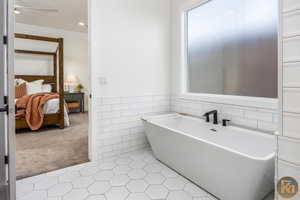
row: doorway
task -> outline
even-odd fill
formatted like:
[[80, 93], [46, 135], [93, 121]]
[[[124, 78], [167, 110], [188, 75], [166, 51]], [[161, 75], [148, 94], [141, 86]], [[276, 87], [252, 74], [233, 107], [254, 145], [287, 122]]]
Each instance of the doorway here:
[[33, 0], [17, 0], [14, 11], [15, 17], [15, 72], [14, 84], [16, 97], [15, 101], [17, 107], [16, 122], [16, 172], [17, 180], [49, 172], [55, 170], [87, 162], [89, 161], [88, 133], [89, 129], [89, 96], [90, 90], [89, 85], [88, 39], [87, 16], [87, 1], [79, 0], [72, 2], [75, 10], [69, 11], [69, 0], [45, 2]]

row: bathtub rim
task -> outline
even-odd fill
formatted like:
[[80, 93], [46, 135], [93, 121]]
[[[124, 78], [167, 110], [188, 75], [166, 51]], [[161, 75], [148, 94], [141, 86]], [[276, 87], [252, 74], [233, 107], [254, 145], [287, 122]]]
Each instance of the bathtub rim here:
[[[154, 125], [158, 127], [164, 128], [173, 132], [176, 132], [185, 136], [188, 137], [195, 139], [199, 141], [204, 142], [210, 145], [212, 145], [230, 152], [241, 156], [246, 157], [252, 160], [261, 161], [267, 161], [272, 159], [275, 158], [276, 153], [275, 150], [275, 145], [274, 148], [274, 152], [269, 154], [265, 156], [260, 157], [256, 156], [249, 155], [245, 153], [240, 152], [231, 148], [225, 147], [223, 146], [210, 141], [187, 134], [182, 131], [167, 127], [167, 126], [159, 124], [159, 122], [154, 122], [150, 119], [155, 119], [159, 118], [166, 119], [174, 117], [182, 117], [191, 118], [195, 120], [203, 120], [197, 118], [189, 117], [175, 113], [174, 114], [170, 114], [160, 115], [148, 117], [142, 117], [141, 119], [146, 123], [148, 123]], [[238, 127], [232, 126], [234, 128], [243, 129], [245, 128], [240, 128]], [[165, 118], [161, 118], [164, 116], [166, 116]], [[274, 142], [275, 140], [275, 135], [274, 137]], [[272, 136], [270, 135], [269, 135], [270, 137]], [[247, 130], [249, 129], [244, 129]]]

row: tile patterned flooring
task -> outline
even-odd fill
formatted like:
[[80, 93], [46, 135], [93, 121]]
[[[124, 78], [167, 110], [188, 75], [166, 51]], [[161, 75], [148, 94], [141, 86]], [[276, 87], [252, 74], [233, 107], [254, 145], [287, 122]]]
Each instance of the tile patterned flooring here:
[[21, 180], [17, 182], [17, 200], [153, 200], [151, 199], [160, 200], [164, 199], [171, 200], [216, 200], [211, 195], [196, 186], [188, 180], [178, 174], [155, 159], [151, 151], [147, 149], [141, 150], [125, 154], [102, 161], [83, 164], [59, 170]]
[[92, 162], [71, 167], [28, 178], [17, 181], [17, 200], [217, 200], [215, 198], [192, 183], [155, 159], [152, 153], [149, 149], [143, 149], [99, 162]]

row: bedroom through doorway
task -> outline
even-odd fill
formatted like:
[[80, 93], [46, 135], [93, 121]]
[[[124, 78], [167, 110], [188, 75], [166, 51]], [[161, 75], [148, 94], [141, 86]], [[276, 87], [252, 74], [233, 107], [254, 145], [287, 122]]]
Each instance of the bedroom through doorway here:
[[17, 180], [84, 163], [89, 161], [89, 112], [90, 80], [88, 48], [88, 8], [86, 0], [73, 0], [71, 6], [68, 0], [41, 1], [37, 0], [15, 0], [15, 7], [15, 85], [16, 123], [16, 172]]

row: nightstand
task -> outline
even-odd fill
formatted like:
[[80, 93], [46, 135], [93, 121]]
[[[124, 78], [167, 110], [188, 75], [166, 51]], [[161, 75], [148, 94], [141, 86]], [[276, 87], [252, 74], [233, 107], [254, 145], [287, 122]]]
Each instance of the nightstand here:
[[73, 93], [65, 92], [64, 94], [64, 98], [68, 107], [70, 112], [74, 113], [75, 112], [84, 112], [84, 93], [80, 92]]

